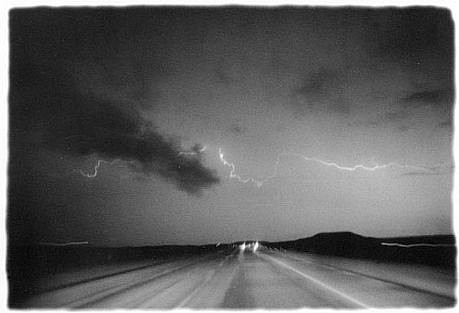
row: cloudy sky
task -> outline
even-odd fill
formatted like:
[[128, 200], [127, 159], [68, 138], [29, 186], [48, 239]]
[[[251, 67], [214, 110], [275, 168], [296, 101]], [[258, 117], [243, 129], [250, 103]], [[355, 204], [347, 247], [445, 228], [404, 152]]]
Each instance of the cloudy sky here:
[[13, 242], [52, 242], [85, 241], [99, 245], [193, 244], [251, 239], [268, 240], [294, 239], [326, 231], [351, 231], [370, 236], [391, 236], [451, 233], [452, 218], [452, 112], [454, 99], [453, 64], [453, 22], [449, 10], [434, 8], [390, 9], [234, 8], [137, 8], [118, 9], [18, 9], [10, 12], [10, 150], [8, 232]]

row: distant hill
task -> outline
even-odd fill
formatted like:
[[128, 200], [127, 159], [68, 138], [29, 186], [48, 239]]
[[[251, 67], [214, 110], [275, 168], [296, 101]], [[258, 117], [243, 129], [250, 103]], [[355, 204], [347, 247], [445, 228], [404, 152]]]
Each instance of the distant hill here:
[[319, 254], [352, 258], [369, 259], [386, 262], [413, 263], [445, 267], [455, 267], [456, 261], [456, 254], [455, 239], [454, 235], [441, 235], [400, 237], [382, 238], [366, 237], [350, 232], [331, 232], [329, 233], [320, 233], [310, 237], [290, 241], [274, 242], [263, 242], [264, 245], [273, 248], [278, 248]]

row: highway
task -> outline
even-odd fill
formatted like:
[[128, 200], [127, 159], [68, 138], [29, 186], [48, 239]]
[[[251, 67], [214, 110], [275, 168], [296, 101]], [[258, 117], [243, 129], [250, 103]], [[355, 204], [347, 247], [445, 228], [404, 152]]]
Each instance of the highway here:
[[20, 305], [24, 308], [82, 308], [86, 309], [133, 308], [153, 308], [160, 309], [189, 308], [202, 309], [206, 308], [225, 309], [275, 308], [279, 309], [294, 308], [397, 308], [401, 307], [432, 308], [451, 307], [455, 305], [455, 287], [456, 281], [454, 273], [421, 266], [379, 264], [375, 262], [343, 259], [300, 253], [244, 245], [210, 254], [174, 260], [84, 280], [32, 296]]

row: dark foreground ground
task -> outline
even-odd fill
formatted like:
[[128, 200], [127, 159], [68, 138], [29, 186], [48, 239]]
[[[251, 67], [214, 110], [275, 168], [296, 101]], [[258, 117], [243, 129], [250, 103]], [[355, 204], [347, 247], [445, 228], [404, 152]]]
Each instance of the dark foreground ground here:
[[[437, 308], [454, 306], [456, 300], [454, 291], [456, 283], [454, 236], [444, 236], [379, 239], [362, 237], [351, 233], [331, 233], [298, 240], [279, 243], [260, 243], [256, 250], [254, 245], [249, 245], [243, 250], [240, 244], [175, 247], [107, 248], [84, 246], [31, 246], [9, 247], [8, 260], [9, 294], [9, 305], [13, 308], [174, 308], [179, 307], [202, 308], [293, 308], [306, 307], [347, 308], [370, 307], [428, 307]], [[399, 246], [384, 245], [391, 242], [403, 245]], [[428, 245], [416, 246], [421, 242]]]

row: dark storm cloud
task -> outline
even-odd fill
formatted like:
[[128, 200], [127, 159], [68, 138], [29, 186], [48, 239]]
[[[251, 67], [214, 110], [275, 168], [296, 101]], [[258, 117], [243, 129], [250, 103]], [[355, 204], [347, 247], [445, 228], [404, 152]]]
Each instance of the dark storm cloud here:
[[414, 113], [418, 109], [429, 107], [440, 116], [448, 119], [436, 125], [439, 128], [446, 128], [451, 126], [451, 120], [453, 105], [454, 92], [450, 89], [439, 89], [437, 90], [425, 90], [408, 93], [407, 95], [396, 100], [391, 110], [381, 115], [377, 120], [373, 120], [356, 123], [352, 126], [373, 126], [384, 125], [392, 122], [401, 131], [406, 131], [410, 129], [410, 126], [399, 123], [405, 123]]
[[385, 113], [381, 119], [380, 121], [383, 122], [395, 122], [402, 121], [409, 117], [410, 115], [408, 111], [404, 110], [397, 110], [399, 111], [389, 112]]
[[451, 173], [441, 172], [420, 172], [415, 171], [411, 172], [407, 172], [400, 175], [401, 176], [433, 176], [446, 175]]
[[412, 128], [406, 125], [401, 125], [397, 127], [398, 130], [402, 132], [405, 132], [411, 129]]
[[435, 90], [423, 90], [410, 93], [406, 96], [399, 99], [398, 102], [399, 109], [393, 112], [389, 112], [385, 114], [381, 121], [382, 122], [386, 121], [391, 122], [399, 122], [405, 120], [411, 116], [413, 110], [425, 107], [429, 107], [442, 116], [446, 117], [449, 119], [439, 124], [440, 128], [448, 127], [448, 122], [451, 123], [450, 121], [452, 113], [454, 98], [454, 91], [451, 89], [437, 89]]
[[[143, 118], [138, 108], [144, 103], [134, 101], [126, 102], [122, 98], [118, 100], [96, 94], [90, 89], [81, 88], [80, 76], [74, 74], [70, 66], [65, 66], [62, 57], [66, 49], [85, 50], [88, 46], [76, 47], [57, 43], [50, 56], [45, 48], [54, 36], [66, 38], [65, 31], [55, 30], [43, 34], [43, 39], [26, 42], [27, 34], [21, 31], [22, 26], [17, 23], [28, 23], [28, 20], [13, 18], [11, 40], [12, 46], [10, 104], [12, 145], [19, 145], [38, 135], [40, 139], [37, 144], [42, 148], [77, 156], [95, 155], [106, 160], [120, 159], [130, 161], [132, 168], [145, 174], [154, 174], [174, 183], [180, 189], [190, 193], [199, 193], [201, 189], [219, 182], [215, 172], [205, 167], [199, 158], [181, 155], [179, 144], [159, 133], [148, 121]], [[102, 44], [96, 43], [92, 48], [98, 48]], [[140, 91], [139, 97], [144, 97]], [[131, 80], [124, 83], [130, 84]]]
[[411, 115], [410, 111], [406, 109], [396, 109], [395, 111], [391, 111], [380, 115], [377, 119], [373, 118], [368, 120], [364, 120], [349, 122], [346, 124], [351, 127], [361, 127], [361, 126], [365, 127], [374, 128], [391, 125], [395, 129], [401, 132], [405, 132], [412, 129], [412, 125], [407, 125], [408, 120]]
[[429, 167], [426, 167], [426, 170], [414, 170], [405, 172], [400, 175], [402, 176], [431, 176], [446, 175], [450, 175], [455, 166], [451, 162], [450, 164], [444, 163], [445, 164], [440, 164]]
[[[368, 26], [367, 41], [366, 47], [371, 56], [378, 58], [383, 64], [387, 62], [394, 63], [408, 71], [412, 77], [417, 80], [416, 84], [427, 86], [422, 89], [407, 91], [405, 95], [397, 97], [393, 106], [393, 111], [385, 114], [378, 123], [382, 124], [387, 122], [404, 123], [417, 109], [428, 109], [433, 118], [444, 119], [445, 123], [439, 123], [437, 128], [445, 128], [450, 126], [454, 101], [454, 25], [450, 11], [446, 9], [427, 7], [414, 7], [398, 10], [391, 9], [374, 11], [373, 18]], [[436, 82], [434, 87], [426, 87], [432, 84], [432, 80]]]
[[450, 89], [439, 89], [435, 90], [425, 90], [412, 93], [405, 97], [401, 99], [402, 102], [409, 105], [409, 106], [416, 107], [425, 105], [429, 105], [435, 108], [440, 109], [445, 109], [449, 111], [453, 103], [453, 91]]
[[412, 128], [405, 124], [407, 120], [410, 116], [410, 112], [405, 109], [397, 109], [399, 110], [387, 112], [381, 115], [376, 119], [374, 118], [366, 120], [360, 120], [346, 123], [348, 126], [353, 127], [361, 127], [361, 126], [365, 127], [374, 128], [382, 126], [386, 126], [391, 125], [401, 132], [407, 131]]
[[327, 92], [336, 81], [338, 77], [337, 71], [331, 69], [323, 68], [309, 74], [305, 80], [304, 84], [298, 91], [299, 93], [307, 95], [325, 95]]
[[244, 127], [240, 125], [234, 124], [229, 129], [230, 132], [236, 135], [240, 135], [246, 133], [247, 131], [248, 130]]
[[214, 71], [215, 77], [215, 81], [218, 83], [226, 85], [234, 84], [237, 80], [230, 72], [227, 64], [222, 60], [218, 62], [216, 66]]
[[453, 43], [452, 20], [450, 11], [445, 9], [414, 7], [400, 10], [398, 9], [376, 10], [372, 12], [370, 21], [368, 25], [368, 47], [377, 56], [385, 56], [397, 62], [406, 62], [410, 65], [423, 62], [426, 55], [432, 55], [442, 56], [447, 63], [447, 68], [451, 68], [450, 73], [452, 73], [453, 47]]
[[343, 96], [343, 86], [342, 75], [337, 69], [321, 68], [320, 69], [307, 73], [302, 85], [293, 91], [293, 95], [299, 95], [299, 101], [295, 101], [296, 111], [301, 114], [310, 111], [317, 111], [329, 113], [333, 113], [346, 114], [350, 113], [350, 107], [348, 101]]
[[[448, 113], [448, 103], [452, 94], [454, 43], [453, 21], [449, 10], [429, 7], [413, 7], [401, 9], [392, 8], [374, 9], [343, 9], [337, 15], [335, 10], [321, 10], [315, 11], [320, 22], [317, 42], [333, 49], [317, 48], [317, 51], [323, 49], [320, 57], [315, 56], [315, 62], [308, 66], [301, 85], [293, 89], [293, 101], [288, 101], [299, 117], [320, 112], [344, 114], [354, 113], [359, 114], [354, 108], [357, 99], [366, 101], [378, 99], [378, 94], [387, 94], [387, 100], [392, 96], [390, 91], [371, 87], [371, 82], [378, 84], [382, 73], [397, 70], [407, 74], [406, 79], [418, 86], [430, 86], [434, 80], [441, 83], [436, 86], [443, 86], [444, 90], [421, 90], [400, 100], [391, 113], [383, 118], [384, 122], [394, 119], [401, 120], [406, 106], [422, 105], [428, 101], [438, 104]], [[370, 85], [365, 89], [359, 89], [362, 79]], [[306, 33], [305, 38], [314, 38], [314, 33]], [[401, 80], [401, 77], [394, 77], [394, 80]], [[379, 86], [385, 86], [384, 80]]]
[[437, 127], [440, 128], [451, 128], [452, 126], [452, 120], [445, 120], [447, 121], [443, 121], [437, 124]]

